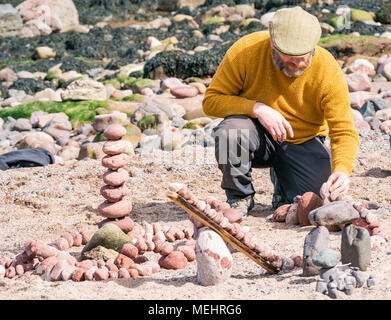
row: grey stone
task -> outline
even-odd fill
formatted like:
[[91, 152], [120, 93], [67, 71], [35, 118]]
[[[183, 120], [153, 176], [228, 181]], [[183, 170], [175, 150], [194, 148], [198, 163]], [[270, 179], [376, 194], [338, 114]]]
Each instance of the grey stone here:
[[337, 285], [336, 281], [331, 281], [327, 284], [328, 296], [333, 299], [337, 299], [338, 297]]
[[342, 200], [340, 201], [335, 201], [311, 211], [308, 215], [309, 220], [311, 224], [319, 226], [345, 224], [351, 223], [355, 220], [359, 218], [359, 214], [357, 210], [353, 206], [347, 202]]
[[356, 287], [360, 288], [361, 287], [365, 284], [367, 277], [365, 273], [359, 270], [356, 270], [351, 273], [351, 274], [356, 280]]
[[14, 89], [10, 89], [8, 92], [9, 96], [16, 99], [18, 102], [22, 102], [26, 97], [27, 95], [25, 91], [21, 90]]
[[83, 124], [77, 131], [77, 134], [81, 134], [87, 136], [88, 136], [90, 132], [91, 132], [93, 128], [91, 124], [87, 123]]
[[380, 208], [380, 204], [378, 202], [374, 201], [370, 201], [365, 204], [367, 205], [365, 205], [368, 210], [378, 209]]
[[373, 275], [370, 275], [367, 280], [366, 283], [368, 288], [373, 288], [371, 287], [375, 286], [375, 282], [374, 277]]
[[363, 117], [371, 116], [375, 116], [376, 111], [388, 108], [390, 108], [390, 107], [387, 102], [387, 101], [381, 98], [375, 98], [365, 102], [359, 110]]
[[30, 123], [31, 123], [33, 128], [37, 128], [39, 124], [39, 120], [38, 122], [39, 116], [41, 116], [47, 114], [48, 114], [48, 112], [39, 110], [39, 111], [32, 112], [30, 116]]
[[355, 267], [359, 267], [360, 271], [366, 271], [367, 268], [370, 262], [371, 254], [371, 245], [369, 232], [365, 229], [361, 227], [356, 226], [352, 224], [349, 224], [344, 227], [342, 231], [341, 242], [341, 247], [342, 263], [351, 263], [351, 266]]
[[326, 249], [323, 249], [312, 258], [312, 262], [317, 266], [325, 268], [331, 268], [337, 265], [340, 260], [341, 256], [339, 252], [328, 248], [324, 248]]
[[381, 122], [378, 118], [374, 117], [372, 117], [367, 121], [370, 126], [372, 130], [379, 130], [381, 123]]
[[141, 142], [140, 143], [140, 149], [141, 154], [147, 154], [157, 149], [161, 149], [161, 137], [158, 135], [152, 135], [150, 136], [145, 136]]
[[19, 30], [23, 27], [23, 22], [17, 10], [10, 4], [1, 4], [0, 7], [0, 37], [10, 37], [18, 35]]
[[327, 282], [328, 282], [332, 279], [336, 280], [340, 276], [340, 272], [338, 268], [336, 267], [332, 267], [334, 268], [322, 268], [319, 270], [319, 274], [322, 279]]
[[337, 278], [336, 283], [337, 281], [337, 289], [341, 291], [344, 291], [345, 289], [345, 275], [339, 275]]
[[353, 291], [356, 286], [356, 279], [352, 276], [346, 276], [345, 279], [345, 293], [348, 295], [352, 295]]
[[373, 213], [377, 214], [387, 216], [391, 213], [390, 212], [389, 210], [385, 208], [382, 208], [377, 210]]
[[317, 280], [316, 285], [316, 291], [322, 293], [322, 294], [326, 294], [327, 292], [327, 283], [325, 281], [321, 280]]
[[14, 127], [16, 122], [16, 119], [13, 118], [9, 116], [8, 118], [7, 116], [5, 123], [4, 121], [3, 129], [5, 130], [9, 130], [9, 131], [13, 130]]
[[21, 118], [17, 119], [14, 126], [14, 130], [21, 131], [28, 131], [32, 129], [32, 126], [29, 119], [24, 118]]
[[329, 232], [326, 227], [322, 226], [321, 227], [313, 228], [310, 232], [306, 237], [304, 242], [303, 255], [303, 276], [311, 276], [319, 274], [320, 267], [315, 266], [312, 261], [312, 258], [319, 252], [323, 249], [328, 248], [329, 236]]

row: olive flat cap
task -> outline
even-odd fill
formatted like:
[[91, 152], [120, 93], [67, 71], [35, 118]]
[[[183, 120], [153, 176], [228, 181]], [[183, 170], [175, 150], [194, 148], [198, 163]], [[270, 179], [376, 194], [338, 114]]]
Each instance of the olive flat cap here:
[[271, 40], [275, 50], [284, 55], [292, 57], [302, 57], [311, 52], [318, 42], [321, 36], [321, 27], [317, 17], [307, 12], [297, 5], [296, 7], [290, 8], [284, 8], [277, 11], [276, 12], [269, 24], [269, 29]]

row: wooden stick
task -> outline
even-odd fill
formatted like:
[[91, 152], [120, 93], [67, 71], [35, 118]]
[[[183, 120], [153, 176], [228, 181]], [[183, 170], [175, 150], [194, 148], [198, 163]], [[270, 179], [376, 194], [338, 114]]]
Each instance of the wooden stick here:
[[167, 196], [172, 200], [195, 218], [206, 226], [210, 228], [220, 235], [223, 239], [231, 244], [241, 252], [246, 255], [270, 273], [275, 275], [279, 271], [265, 259], [249, 248], [243, 243], [230, 234], [229, 232], [222, 228], [214, 221], [207, 216], [202, 212], [193, 206], [188, 203], [185, 199], [176, 193], [171, 191], [167, 191]]

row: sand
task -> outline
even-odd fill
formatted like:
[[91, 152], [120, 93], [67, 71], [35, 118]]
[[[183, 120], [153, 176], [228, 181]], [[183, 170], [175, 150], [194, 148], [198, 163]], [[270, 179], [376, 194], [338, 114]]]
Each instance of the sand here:
[[[187, 300], [232, 299], [267, 299], [322, 300], [331, 298], [315, 291], [315, 285], [320, 276], [300, 277], [301, 269], [276, 275], [269, 275], [253, 261], [239, 251], [233, 254], [234, 264], [231, 279], [217, 286], [205, 287], [198, 284], [196, 276], [196, 261], [191, 262], [184, 270], [163, 270], [151, 276], [134, 279], [110, 279], [106, 281], [64, 282], [47, 282], [31, 272], [13, 279], [0, 278], [0, 299], [129, 299], [136, 300], [183, 299]], [[36, 239], [51, 242], [67, 232], [86, 230], [97, 231], [97, 225], [103, 218], [97, 214], [97, 207], [103, 200], [98, 191], [103, 185], [102, 176], [105, 171], [98, 160], [74, 161], [41, 167], [8, 170], [0, 172], [0, 257], [12, 257], [21, 252], [25, 241]], [[170, 182], [184, 182], [197, 197], [215, 196], [225, 201], [225, 195], [220, 186], [221, 174], [215, 162], [214, 148], [189, 147], [173, 152], [158, 151], [148, 155], [135, 155], [126, 168], [131, 176], [127, 184], [131, 192], [130, 198], [133, 203], [132, 219], [140, 224], [144, 221], [184, 227], [192, 226], [186, 213], [165, 196]], [[282, 255], [302, 254], [304, 239], [312, 227], [287, 226], [283, 223], [268, 222], [265, 218], [273, 213], [271, 206], [272, 190], [268, 169], [253, 169], [256, 205], [250, 215], [241, 225], [250, 227], [251, 232]], [[383, 150], [362, 153], [351, 176], [350, 195], [357, 201], [377, 201], [381, 208], [390, 208], [389, 186], [391, 182], [390, 158]], [[388, 278], [391, 271], [391, 241], [379, 248], [372, 251], [371, 262], [366, 274], [375, 276], [376, 285], [372, 288], [357, 288], [350, 297], [340, 292], [340, 299], [391, 299], [391, 283]], [[340, 248], [341, 232], [330, 233], [330, 248]], [[390, 216], [379, 215], [382, 229], [391, 231]], [[150, 260], [157, 261], [160, 255], [148, 251], [146, 255]], [[73, 247], [68, 251], [77, 257], [82, 249]]]

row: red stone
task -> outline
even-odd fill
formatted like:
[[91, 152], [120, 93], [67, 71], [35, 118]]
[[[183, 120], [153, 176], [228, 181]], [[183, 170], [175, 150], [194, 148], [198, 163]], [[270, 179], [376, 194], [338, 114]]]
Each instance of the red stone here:
[[132, 212], [132, 205], [131, 201], [127, 200], [122, 200], [117, 202], [113, 203], [106, 201], [99, 205], [98, 210], [99, 214], [107, 218], [120, 218], [125, 216]]
[[290, 206], [290, 204], [286, 204], [279, 207], [274, 211], [272, 219], [273, 222], [285, 222], [286, 217], [288, 213]]
[[112, 155], [117, 155], [123, 153], [124, 153], [128, 150], [129, 146], [127, 140], [119, 140], [115, 141], [106, 141], [103, 146], [102, 150], [105, 154]]
[[160, 253], [162, 256], [166, 256], [170, 254], [170, 253], [175, 250], [174, 249], [173, 245], [167, 242], [165, 243], [164, 243], [160, 252]]
[[100, 194], [106, 199], [110, 202], [116, 202], [120, 201], [124, 197], [128, 195], [129, 195], [130, 191], [125, 184], [122, 185], [117, 187], [113, 187], [109, 185], [107, 185], [103, 186], [100, 190]]
[[129, 179], [129, 175], [127, 171], [123, 169], [116, 171], [108, 170], [103, 176], [103, 181], [108, 185], [115, 187], [119, 186], [123, 184]]
[[124, 244], [120, 252], [128, 257], [133, 259], [137, 257], [138, 253], [138, 248], [133, 245], [129, 243], [125, 244]]
[[112, 156], [108, 155], [102, 158], [102, 165], [107, 168], [115, 170], [126, 166], [130, 161], [130, 157], [126, 154], [122, 153], [121, 154], [115, 155]]
[[118, 254], [118, 255], [115, 260], [114, 263], [118, 268], [123, 268], [128, 269], [136, 263], [130, 258], [122, 254]]
[[78, 282], [85, 280], [84, 279], [84, 274], [85, 270], [81, 268], [79, 268], [75, 270], [72, 276], [72, 280]]
[[323, 201], [316, 194], [312, 192], [307, 192], [302, 195], [298, 202], [298, 206], [297, 211], [299, 223], [302, 226], [306, 226], [311, 225], [309, 220], [308, 217], [309, 212], [323, 205]]
[[162, 268], [169, 269], [177, 270], [178, 269], [184, 269], [187, 265], [188, 261], [183, 252], [178, 251], [174, 251], [172, 252], [166, 256], [162, 256], [159, 260], [159, 264]]
[[110, 124], [104, 131], [104, 136], [109, 140], [116, 140], [120, 139], [124, 136], [126, 135], [126, 129], [122, 125], [116, 124]]

